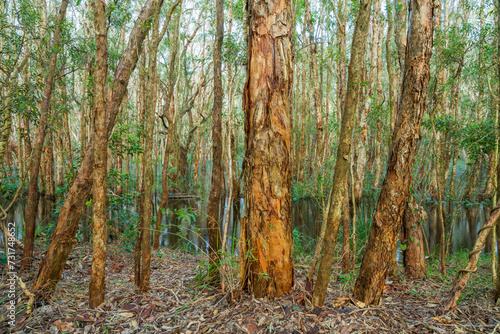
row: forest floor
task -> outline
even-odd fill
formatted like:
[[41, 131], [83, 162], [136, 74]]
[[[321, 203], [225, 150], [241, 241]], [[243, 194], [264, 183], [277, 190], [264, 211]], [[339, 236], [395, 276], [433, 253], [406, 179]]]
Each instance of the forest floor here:
[[[427, 279], [412, 281], [388, 281], [381, 305], [366, 307], [350, 297], [356, 273], [344, 275], [336, 267], [328, 292], [324, 308], [313, 308], [308, 301], [308, 295], [305, 290], [305, 279], [308, 269], [306, 265], [308, 257], [300, 257], [296, 266], [296, 280], [293, 292], [277, 300], [257, 299], [246, 293], [238, 294], [238, 299], [233, 299], [218, 288], [203, 285], [195, 278], [203, 269], [205, 256], [201, 254], [196, 255], [163, 248], [152, 255], [151, 292], [142, 294], [138, 292], [133, 281], [133, 259], [131, 254], [111, 245], [108, 258], [106, 302], [97, 309], [88, 309], [88, 290], [91, 260], [91, 244], [75, 247], [68, 261], [63, 277], [50, 299], [43, 304], [38, 304], [31, 317], [24, 317], [26, 300], [22, 299], [18, 304], [17, 327], [10, 329], [6, 322], [0, 325], [0, 332], [29, 333], [209, 333], [451, 333], [500, 333], [500, 307], [492, 305], [491, 273], [486, 262], [481, 262], [479, 272], [474, 275], [457, 308], [452, 312], [439, 316], [440, 305], [453, 283], [453, 275], [441, 278], [431, 262]], [[451, 274], [461, 268], [467, 257], [448, 267]], [[37, 273], [33, 272], [22, 277], [28, 286]], [[3, 278], [0, 287], [3, 297], [7, 288]], [[234, 270], [232, 281], [236, 281], [236, 275]], [[0, 309], [5, 315], [5, 305]]]

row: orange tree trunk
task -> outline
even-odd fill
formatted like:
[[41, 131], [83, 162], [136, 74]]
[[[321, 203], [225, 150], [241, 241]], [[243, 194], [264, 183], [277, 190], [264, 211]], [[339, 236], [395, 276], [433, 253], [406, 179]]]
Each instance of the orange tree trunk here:
[[107, 239], [106, 211], [107, 203], [107, 152], [108, 140], [106, 130], [106, 97], [105, 93], [108, 64], [107, 39], [106, 16], [106, 5], [105, 0], [94, 0], [94, 16], [95, 30], [96, 56], [94, 76], [94, 134], [96, 150], [94, 150], [94, 171], [95, 185], [93, 189], [93, 248], [91, 272], [91, 278], [89, 288], [89, 308], [96, 308], [104, 302], [105, 292], [106, 243]]
[[219, 218], [223, 215], [219, 215], [219, 209], [221, 202], [221, 195], [225, 184], [223, 167], [222, 162], [222, 152], [223, 148], [222, 137], [222, 116], [223, 98], [221, 74], [221, 58], [223, 39], [223, 0], [216, 0], [216, 40], [214, 52], [214, 102], [212, 111], [213, 119], [212, 136], [213, 144], [212, 159], [213, 163], [212, 174], [207, 216], [207, 224], [209, 240], [209, 274], [212, 283], [219, 275], [218, 268], [219, 259], [218, 252], [221, 245], [219, 229]]
[[294, 280], [293, 257], [292, 258], [293, 244], [291, 226], [291, 199], [290, 195], [291, 177], [290, 163], [291, 131], [289, 97], [293, 74], [292, 35], [293, 31], [292, 8], [292, 0], [277, 0], [269, 2], [259, 2], [249, 1], [248, 6], [248, 40], [249, 46], [247, 76], [243, 99], [245, 114], [246, 151], [245, 162], [245, 216], [242, 220], [240, 244], [241, 268], [240, 277], [242, 286], [260, 297], [264, 296], [277, 297], [292, 290]]
[[433, 2], [429, 0], [411, 0], [410, 6], [411, 14], [408, 43], [406, 51], [405, 70], [395, 128], [393, 135], [386, 175], [382, 187], [366, 250], [354, 290], [354, 296], [366, 304], [378, 304], [383, 291], [385, 280], [388, 274], [391, 255], [399, 235], [412, 177], [412, 169], [417, 146], [420, 136], [420, 126], [423, 118], [427, 96], [427, 90], [430, 74], [429, 64], [431, 56], [433, 37]]
[[[67, 259], [75, 241], [75, 236], [82, 213], [91, 191], [93, 179], [94, 147], [94, 138], [91, 138], [84, 157], [67, 195], [66, 199], [60, 210], [56, 227], [51, 236], [51, 242], [44, 258], [40, 264], [40, 268], [36, 279], [31, 288], [39, 294], [44, 289], [53, 289], [60, 279]], [[150, 27], [145, 22], [152, 14], [155, 2], [159, 1], [160, 9], [164, 0], [149, 0], [145, 3], [130, 35], [127, 47], [116, 68], [112, 84], [113, 89], [108, 92], [106, 110], [106, 129], [108, 138], [112, 131], [121, 103], [126, 91], [130, 76], [134, 69], [142, 49], [142, 43]]]
[[337, 236], [341, 220], [341, 216], [345, 198], [348, 194], [348, 182], [349, 158], [352, 142], [352, 131], [354, 124], [354, 117], [359, 104], [359, 100], [360, 84], [363, 70], [362, 66], [366, 51], [371, 6], [372, 0], [361, 0], [357, 19], [353, 37], [351, 58], [348, 69], [349, 73], [347, 87], [347, 92], [342, 121], [340, 135], [341, 139], [337, 150], [337, 157], [333, 181], [334, 188], [332, 192], [332, 197], [328, 214], [326, 231], [323, 243], [322, 255], [318, 272], [317, 282], [314, 288], [313, 297], [313, 304], [316, 306], [322, 306], [324, 302], [331, 273]]
[[[39, 196], [38, 189], [38, 180], [43, 146], [45, 139], [47, 115], [49, 108], [55, 82], [55, 75], [58, 52], [55, 50], [51, 57], [47, 76], [45, 80], [45, 90], [40, 112], [39, 130], [33, 151], [33, 155], [29, 172], [30, 178], [28, 198], [26, 207], [25, 222], [25, 238], [24, 242], [25, 246], [23, 251], [22, 264], [22, 269], [28, 269], [31, 265], [33, 254], [35, 231], [35, 227]], [[68, 0], [63, 0], [60, 7], [53, 38], [52, 49], [59, 50], [59, 41], [62, 28], [62, 24], [66, 14], [66, 9], [68, 4]]]

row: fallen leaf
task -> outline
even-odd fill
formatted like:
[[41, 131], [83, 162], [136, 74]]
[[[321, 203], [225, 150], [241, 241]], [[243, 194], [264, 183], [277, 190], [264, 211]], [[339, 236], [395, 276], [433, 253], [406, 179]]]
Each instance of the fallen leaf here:
[[135, 316], [135, 314], [131, 312], [121, 312], [118, 314], [122, 317], [130, 318], [131, 317]]
[[251, 324], [249, 324], [245, 326], [247, 330], [251, 333], [256, 333], [254, 332], [260, 331], [258, 330], [260, 329], [255, 326]]
[[351, 325], [343, 327], [340, 333], [341, 334], [347, 334], [351, 332], [352, 330], [352, 326]]
[[73, 324], [70, 322], [63, 321], [59, 320], [56, 320], [52, 325], [57, 327], [60, 332], [67, 332], [73, 329]]

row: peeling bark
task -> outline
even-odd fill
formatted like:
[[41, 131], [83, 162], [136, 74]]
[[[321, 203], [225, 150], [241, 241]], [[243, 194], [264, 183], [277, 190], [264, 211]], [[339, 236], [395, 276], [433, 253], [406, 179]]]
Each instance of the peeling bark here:
[[412, 279], [423, 278], [426, 274], [425, 256], [424, 249], [422, 230], [421, 226], [427, 218], [427, 214], [423, 208], [417, 204], [414, 197], [411, 194], [404, 212], [403, 223], [404, 227], [402, 236], [403, 244], [406, 246], [403, 250], [403, 260], [405, 271], [405, 277], [408, 279]]
[[378, 304], [382, 295], [385, 281], [388, 274], [391, 255], [395, 247], [401, 226], [412, 177], [413, 164], [417, 146], [420, 136], [420, 127], [425, 110], [427, 97], [427, 90], [430, 74], [430, 60], [432, 51], [433, 35], [433, 19], [434, 9], [432, 0], [410, 0], [411, 20], [408, 36], [408, 44], [406, 52], [405, 67], [398, 112], [391, 146], [386, 175], [383, 183], [366, 250], [354, 289], [354, 297], [367, 304]]
[[106, 217], [107, 199], [107, 157], [108, 139], [106, 131], [106, 82], [108, 66], [107, 34], [106, 19], [106, 4], [105, 0], [94, 0], [94, 14], [96, 55], [94, 75], [94, 128], [93, 135], [95, 139], [94, 162], [94, 176], [95, 184], [93, 188], [93, 228], [91, 277], [89, 287], [89, 308], [96, 308], [105, 301], [105, 279], [106, 257], [107, 231]]
[[289, 292], [293, 286], [294, 279], [290, 189], [291, 185], [290, 156], [291, 134], [289, 98], [293, 76], [292, 35], [293, 31], [292, 4], [290, 0], [279, 0], [272, 2], [255, 1], [249, 0], [247, 4], [248, 8], [248, 58], [247, 77], [243, 98], [243, 106], [245, 113], [246, 152], [244, 169], [245, 173], [245, 215], [241, 223], [240, 251], [241, 261], [240, 279], [242, 287], [251, 291], [258, 297], [277, 297]]

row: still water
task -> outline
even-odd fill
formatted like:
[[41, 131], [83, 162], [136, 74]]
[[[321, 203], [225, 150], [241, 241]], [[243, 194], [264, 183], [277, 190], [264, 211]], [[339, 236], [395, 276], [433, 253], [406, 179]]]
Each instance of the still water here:
[[[208, 235], [206, 227], [206, 211], [207, 203], [193, 198], [185, 199], [170, 199], [163, 220], [164, 229], [160, 241], [160, 245], [171, 248], [179, 248], [191, 251], [203, 251], [207, 249], [208, 241]], [[489, 209], [479, 206], [468, 207], [456, 206], [449, 213], [448, 220], [453, 222], [447, 232], [451, 238], [450, 250], [454, 252], [463, 249], [471, 250], [477, 237], [478, 230], [482, 227], [489, 212]], [[322, 215], [320, 207], [317, 201], [310, 199], [303, 199], [293, 202], [292, 209], [292, 223], [294, 232], [295, 246], [306, 252], [314, 249], [314, 241], [320, 233]], [[424, 247], [426, 252], [433, 253], [439, 245], [441, 232], [435, 205], [425, 203], [424, 207], [428, 215], [427, 219], [423, 224], [426, 240]], [[228, 216], [227, 239], [228, 251], [237, 251], [237, 243], [240, 233], [240, 218], [244, 210], [243, 198], [232, 204]], [[16, 237], [22, 241], [23, 236], [22, 229], [25, 205], [21, 200], [8, 214], [7, 223], [15, 221], [16, 229]], [[357, 223], [358, 230], [369, 230], [370, 217], [375, 210], [364, 208], [364, 215], [359, 212]], [[225, 229], [228, 204], [226, 199], [224, 204], [219, 210], [222, 217], [222, 234]], [[45, 215], [43, 207], [44, 203], [40, 202], [39, 219]], [[0, 242], [3, 246], [3, 234], [0, 232]], [[491, 247], [488, 243], [486, 251]], [[341, 230], [338, 236], [341, 237]]]

